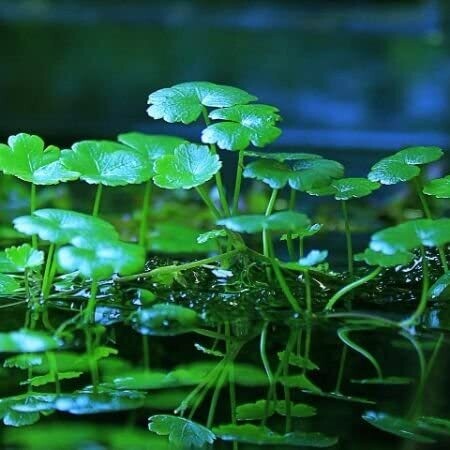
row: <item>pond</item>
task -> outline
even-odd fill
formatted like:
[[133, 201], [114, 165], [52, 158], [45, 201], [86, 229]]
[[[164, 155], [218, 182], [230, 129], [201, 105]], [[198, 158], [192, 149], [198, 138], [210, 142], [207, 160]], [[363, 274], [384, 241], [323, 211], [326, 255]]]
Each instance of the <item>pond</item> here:
[[[344, 176], [344, 166], [338, 161], [303, 152], [278, 153], [262, 148], [279, 138], [281, 115], [276, 107], [256, 102], [256, 96], [234, 87], [205, 82], [189, 82], [159, 90], [149, 96], [148, 116], [172, 123], [203, 123], [198, 145], [179, 137], [131, 132], [119, 135], [117, 141], [81, 140], [63, 151], [34, 135], [19, 133], [0, 146], [5, 221], [1, 228], [0, 287], [2, 318], [0, 323], [2, 448], [9, 449], [239, 449], [268, 448], [405, 449], [444, 449], [450, 442], [450, 415], [448, 401], [449, 330], [450, 326], [448, 257], [450, 252], [449, 175], [428, 180], [427, 166], [438, 165], [447, 155], [437, 146], [408, 147], [383, 158], [372, 167], [367, 177]], [[402, 186], [408, 194], [377, 209], [373, 193]]]

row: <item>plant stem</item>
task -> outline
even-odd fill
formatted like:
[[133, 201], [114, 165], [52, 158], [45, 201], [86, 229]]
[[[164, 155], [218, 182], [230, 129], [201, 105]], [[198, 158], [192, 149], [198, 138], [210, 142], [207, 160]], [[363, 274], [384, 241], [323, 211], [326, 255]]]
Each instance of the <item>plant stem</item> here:
[[265, 322], [262, 329], [260, 337], [260, 354], [267, 377], [269, 381], [269, 385], [273, 385], [273, 375], [267, 355], [266, 348], [267, 338], [267, 334], [269, 323], [270, 322]]
[[51, 243], [49, 247], [46, 262], [43, 278], [42, 285], [42, 295], [44, 299], [46, 299], [48, 295], [49, 290], [50, 290], [48, 285], [49, 283], [49, 278], [51, 267], [53, 261], [55, 250], [55, 244]]
[[291, 305], [295, 313], [301, 313], [302, 311], [297, 301], [293, 295], [285, 279], [279, 266], [278, 260], [272, 258], [272, 267], [278, 282], [285, 296]]
[[[36, 210], [37, 202], [36, 189], [36, 185], [32, 183], [31, 182], [30, 201], [30, 214], [34, 214], [32, 213]], [[37, 235], [32, 235], [31, 240], [32, 238], [32, 247], [37, 250], [38, 244]]]
[[243, 168], [244, 160], [244, 150], [240, 150], [238, 154], [238, 159], [236, 171], [235, 188], [234, 187], [233, 201], [231, 210], [231, 214], [234, 215], [238, 212], [239, 200], [240, 193], [242, 180], [242, 175], [244, 167]]
[[[215, 174], [215, 178], [217, 187], [222, 208], [226, 216], [230, 216], [230, 209], [228, 204], [220, 170]], [[202, 110], [204, 120], [207, 127], [211, 124], [207, 110], [204, 106]], [[217, 150], [215, 145], [211, 143], [210, 147], [211, 151], [215, 154], [217, 154]]]
[[[230, 366], [228, 374], [229, 378], [229, 394], [230, 404], [231, 422], [234, 426], [236, 423], [236, 397], [235, 380], [234, 363], [233, 359], [230, 363]], [[231, 353], [231, 328], [229, 322], [225, 322], [226, 349], [226, 353]]]
[[103, 186], [102, 184], [98, 184], [96, 190], [95, 198], [94, 203], [92, 214], [94, 217], [98, 216], [102, 196]]
[[93, 280], [91, 284], [91, 288], [90, 297], [89, 297], [85, 312], [86, 317], [88, 321], [88, 323], [94, 323], [95, 321], [96, 296], [97, 295], [98, 287], [98, 282]]
[[187, 270], [205, 265], [212, 263], [222, 261], [244, 251], [241, 249], [236, 249], [229, 252], [203, 259], [184, 264], [163, 266], [164, 267], [159, 267], [150, 271], [137, 274], [129, 276], [119, 277], [114, 280], [117, 282], [126, 282], [133, 281], [137, 279], [153, 277], [153, 276], [161, 274]]
[[304, 257], [304, 237], [300, 236], [299, 237], [299, 257], [302, 258]]
[[420, 247], [422, 259], [422, 269], [423, 277], [421, 298], [420, 299], [419, 304], [416, 310], [409, 318], [404, 320], [400, 323], [402, 327], [406, 327], [406, 328], [415, 324], [425, 311], [426, 309], [428, 297], [429, 279], [428, 269], [428, 265], [426, 257], [425, 250], [423, 246]]
[[59, 395], [61, 392], [60, 379], [59, 381], [57, 363], [54, 352], [49, 351], [45, 353], [48, 361], [49, 371], [52, 377], [55, 381], [55, 393]]
[[152, 183], [151, 179], [146, 182], [143, 199], [142, 206], [142, 212], [139, 231], [139, 245], [140, 245], [147, 249], [148, 247], [148, 219], [150, 203], [152, 188]]
[[[291, 406], [291, 395], [289, 386], [286, 384], [284, 384], [285, 409], [286, 413], [285, 420], [285, 433], [291, 432], [292, 428], [292, 420], [291, 413], [292, 415]], [[284, 363], [283, 366], [283, 377], [287, 378], [289, 375], [289, 363]], [[289, 354], [286, 359], [289, 360]]]
[[[270, 255], [270, 234], [269, 230], [265, 229], [264, 229], [262, 233], [263, 249], [263, 253], [265, 257], [272, 258], [273, 256], [274, 255]], [[270, 216], [274, 208], [278, 193], [278, 189], [273, 189], [271, 195], [270, 199], [265, 212], [265, 217]]]
[[[295, 258], [295, 253], [294, 249], [292, 236], [292, 232], [288, 232], [286, 236], [286, 243], [289, 256], [289, 258], [292, 262]], [[291, 188], [290, 190], [289, 203], [288, 208], [289, 206], [289, 210], [293, 211], [295, 209], [296, 199], [296, 192], [295, 190]]]
[[341, 354], [338, 373], [337, 377], [336, 384], [334, 391], [336, 393], [341, 394], [341, 389], [344, 371], [346, 358], [347, 354], [347, 347], [344, 343], [343, 348]]
[[323, 311], [328, 311], [332, 309], [336, 302], [343, 296], [354, 289], [376, 277], [383, 269], [382, 267], [377, 267], [376, 269], [364, 277], [353, 282], [345, 286], [333, 295], [328, 302]]
[[93, 393], [95, 394], [98, 392], [99, 378], [98, 366], [97, 361], [93, 356], [93, 346], [91, 330], [88, 325], [85, 329], [86, 351], [87, 352], [90, 371], [93, 388]]
[[308, 315], [312, 315], [312, 301], [311, 284], [309, 270], [307, 269], [305, 270], [304, 271], [305, 291], [305, 292], [307, 311]]
[[222, 214], [217, 208], [209, 197], [207, 193], [205, 191], [205, 187], [203, 186], [199, 186], [195, 188], [199, 195], [202, 199], [208, 208], [209, 210], [216, 220], [220, 219], [222, 216]]
[[343, 215], [344, 219], [345, 227], [346, 240], [347, 252], [347, 259], [348, 271], [351, 278], [354, 272], [353, 267], [353, 255], [352, 240], [350, 224], [348, 214], [347, 201], [341, 201]]

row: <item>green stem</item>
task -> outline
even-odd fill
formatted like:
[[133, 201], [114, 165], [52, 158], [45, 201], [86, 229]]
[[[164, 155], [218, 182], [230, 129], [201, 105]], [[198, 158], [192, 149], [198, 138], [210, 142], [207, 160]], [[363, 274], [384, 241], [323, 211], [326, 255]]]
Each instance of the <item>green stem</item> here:
[[53, 261], [55, 250], [55, 244], [51, 243], [49, 247], [46, 262], [43, 278], [42, 285], [42, 295], [44, 299], [46, 299], [48, 295], [49, 290], [50, 290], [48, 285], [49, 283], [49, 278], [51, 267]]
[[353, 282], [345, 286], [333, 295], [328, 302], [323, 311], [327, 311], [331, 310], [337, 301], [346, 294], [359, 286], [364, 284], [377, 276], [383, 269], [382, 267], [377, 267], [376, 269], [364, 277]]
[[291, 188], [290, 190], [289, 203], [289, 210], [294, 210], [296, 205], [296, 197], [297, 191]]
[[60, 381], [58, 375], [58, 371], [56, 358], [54, 352], [46, 352], [47, 359], [48, 361], [49, 371], [51, 375], [51, 376], [55, 381], [55, 393], [59, 395], [61, 392], [61, 388]]
[[354, 272], [353, 267], [353, 256], [352, 239], [351, 230], [348, 213], [347, 205], [347, 201], [341, 201], [343, 215], [344, 219], [345, 227], [346, 240], [347, 254], [347, 259], [348, 271], [351, 278]]
[[90, 297], [89, 297], [85, 312], [85, 315], [89, 323], [94, 323], [95, 321], [96, 296], [97, 295], [98, 287], [98, 282], [96, 281], [92, 281], [91, 286], [91, 288]]
[[341, 354], [338, 373], [337, 377], [336, 384], [334, 391], [336, 393], [341, 394], [341, 389], [344, 371], [346, 358], [347, 354], [347, 347], [344, 343], [343, 348]]
[[236, 171], [236, 175], [234, 192], [232, 205], [231, 214], [233, 215], [237, 214], [238, 210], [242, 179], [242, 175], [244, 167], [244, 150], [240, 150], [238, 154], [238, 159]]
[[[269, 258], [273, 257], [273, 255], [270, 255], [270, 235], [269, 230], [265, 229], [264, 229], [262, 233], [263, 249], [263, 255]], [[271, 215], [272, 214], [277, 197], [278, 193], [278, 189], [273, 189], [271, 195], [269, 202], [266, 209], [265, 214], [266, 217]]]
[[[30, 198], [30, 214], [32, 214], [36, 210], [37, 204], [36, 185], [32, 183], [31, 185]], [[37, 250], [38, 244], [37, 235], [32, 235], [32, 247]]]
[[299, 237], [299, 257], [302, 258], [304, 257], [304, 237], [300, 236]]
[[203, 186], [199, 186], [195, 188], [199, 195], [202, 199], [208, 208], [209, 210], [216, 220], [220, 219], [222, 217], [222, 213], [219, 211], [205, 191], [205, 187]]
[[297, 301], [293, 295], [285, 279], [279, 266], [278, 260], [274, 259], [272, 261], [272, 267], [278, 282], [285, 296], [291, 305], [295, 313], [301, 313], [302, 311]]
[[229, 368], [227, 364], [221, 373], [212, 395], [207, 421], [206, 427], [210, 429], [212, 427], [219, 397], [220, 393], [225, 382], [228, 376]]
[[57, 253], [58, 247], [56, 244], [55, 248], [51, 262], [47, 283], [46, 290], [44, 293], [45, 299], [49, 296], [52, 284], [56, 274], [57, 268]]
[[[231, 422], [234, 426], [237, 420], [236, 417], [236, 395], [235, 378], [234, 363], [235, 362], [231, 361], [229, 371], [229, 393], [231, 416]], [[226, 352], [229, 353], [231, 352], [231, 330], [230, 323], [226, 321], [225, 325], [226, 345]]]
[[89, 327], [85, 327], [86, 351], [87, 352], [90, 371], [93, 388], [93, 393], [95, 394], [98, 392], [99, 380], [98, 364], [96, 359], [93, 356], [93, 352], [92, 331]]
[[149, 336], [147, 335], [142, 335], [142, 345], [143, 361], [143, 365], [145, 370], [148, 371], [150, 370], [149, 348]]
[[273, 385], [273, 375], [267, 355], [266, 348], [267, 338], [267, 334], [269, 323], [270, 322], [265, 322], [262, 329], [260, 337], [260, 354], [263, 365], [269, 381], [269, 385]]
[[421, 246], [422, 265], [422, 269], [423, 277], [421, 298], [420, 299], [419, 304], [415, 312], [407, 319], [403, 320], [400, 324], [401, 326], [406, 328], [415, 324], [426, 310], [428, 296], [429, 282], [428, 265], [426, 257], [425, 250], [423, 246]]
[[102, 184], [98, 184], [96, 190], [95, 198], [94, 203], [92, 214], [94, 217], [98, 216], [100, 207], [101, 200], [102, 196], [103, 186]]
[[[288, 232], [286, 236], [286, 243], [289, 256], [289, 258], [292, 262], [295, 258], [295, 253], [292, 236], [292, 232]], [[289, 210], [293, 211], [295, 209], [296, 199], [296, 192], [295, 190], [291, 188], [290, 190], [289, 203]]]
[[139, 245], [144, 246], [142, 247], [148, 248], [148, 217], [149, 213], [150, 203], [152, 188], [152, 183], [151, 179], [146, 182], [143, 199], [142, 206], [142, 212], [139, 231]]
[[[292, 420], [291, 413], [292, 415], [291, 406], [291, 394], [289, 386], [285, 383], [284, 386], [285, 408], [286, 413], [285, 418], [285, 433], [290, 433], [292, 429]], [[289, 374], [289, 364], [285, 363], [287, 364], [283, 364], [283, 377], [288, 378]], [[287, 358], [289, 361], [289, 354]]]
[[305, 292], [307, 311], [308, 315], [312, 315], [312, 301], [311, 284], [309, 270], [307, 269], [305, 270], [304, 271], [305, 291]]

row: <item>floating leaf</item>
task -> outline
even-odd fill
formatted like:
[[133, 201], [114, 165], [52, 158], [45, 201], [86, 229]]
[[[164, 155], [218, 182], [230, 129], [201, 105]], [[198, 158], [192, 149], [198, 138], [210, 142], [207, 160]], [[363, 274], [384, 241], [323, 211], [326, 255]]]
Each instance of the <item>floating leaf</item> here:
[[118, 233], [112, 225], [105, 221], [99, 218], [73, 211], [57, 209], [42, 209], [34, 211], [31, 215], [18, 217], [13, 221], [15, 228], [22, 233], [29, 235], [38, 235], [40, 239], [52, 242], [59, 245], [70, 243], [82, 236], [88, 236], [92, 239], [118, 239]]
[[216, 438], [214, 433], [207, 428], [190, 420], [175, 416], [165, 415], [154, 415], [149, 418], [149, 430], [159, 435], [168, 436], [169, 441], [175, 448], [192, 449], [202, 448], [205, 444], [212, 444]]
[[310, 153], [278, 152], [272, 152], [268, 151], [264, 152], [260, 152], [247, 150], [245, 152], [245, 156], [259, 158], [268, 159], [272, 159], [280, 162], [289, 161], [308, 159], [320, 159], [323, 158], [319, 155]]
[[429, 219], [419, 219], [408, 221], [396, 226], [387, 228], [374, 234], [371, 239], [370, 246], [372, 250], [390, 255], [400, 252], [407, 252], [416, 248], [422, 245], [426, 247], [437, 247], [442, 246], [450, 242], [450, 219], [446, 218], [433, 220]]
[[144, 308], [140, 309], [131, 315], [130, 319], [132, 323], [133, 328], [146, 335], [171, 336], [185, 333], [190, 331], [198, 325], [198, 316], [195, 311], [175, 304], [157, 304], [150, 308]]
[[423, 192], [428, 195], [431, 195], [437, 198], [450, 198], [450, 175], [439, 179], [435, 179], [428, 182], [424, 187]]
[[10, 295], [12, 294], [20, 288], [20, 285], [12, 276], [0, 273], [0, 295]]
[[428, 292], [428, 296], [433, 299], [441, 297], [444, 299], [450, 299], [450, 272], [446, 272], [439, 278], [433, 284], [430, 288]]
[[260, 104], [253, 105], [241, 105], [215, 110], [210, 113], [209, 117], [214, 120], [220, 119], [226, 121], [209, 125], [202, 133], [202, 142], [210, 144], [217, 144], [219, 148], [229, 150], [242, 150], [246, 148], [251, 144], [258, 147], [263, 147], [277, 139], [281, 135], [281, 130], [274, 125], [281, 118], [278, 114], [278, 109], [272, 106]]
[[417, 166], [438, 160], [443, 154], [442, 150], [437, 147], [409, 147], [381, 160], [372, 167], [368, 177], [372, 181], [377, 181], [383, 184], [388, 185], [397, 184], [397, 183], [410, 180], [420, 174], [420, 170]]
[[381, 430], [409, 440], [421, 443], [433, 443], [436, 441], [430, 437], [425, 435], [418, 425], [414, 421], [410, 421], [406, 419], [389, 415], [385, 413], [373, 411], [367, 411], [361, 416], [365, 421], [377, 428]]
[[44, 262], [44, 253], [33, 248], [28, 244], [23, 244], [20, 246], [13, 246], [5, 249], [6, 256], [15, 266], [19, 271], [23, 271], [26, 269], [32, 269], [41, 266]]
[[63, 164], [67, 169], [75, 171], [79, 173], [82, 180], [90, 184], [100, 184], [110, 186], [121, 186], [129, 184], [139, 184], [150, 179], [152, 172], [151, 165], [145, 155], [140, 152], [113, 141], [97, 141], [89, 140], [78, 142], [72, 145], [72, 148], [61, 152], [61, 160]]
[[409, 264], [414, 258], [414, 254], [406, 251], [399, 251], [391, 255], [378, 252], [368, 248], [363, 253], [357, 254], [354, 257], [355, 261], [363, 261], [369, 265], [384, 267], [389, 267], [404, 266]]
[[[288, 364], [297, 367], [308, 370], [319, 370], [319, 367], [309, 359], [291, 352], [288, 359]], [[285, 356], [285, 351], [282, 351], [277, 354], [280, 361], [284, 360]]]
[[269, 428], [250, 424], [240, 425], [236, 425], [228, 424], [213, 429], [214, 433], [223, 440], [228, 441], [234, 441], [248, 443], [258, 445], [272, 445], [307, 446], [321, 448], [329, 447], [337, 443], [337, 439], [332, 437], [328, 437], [320, 433], [294, 432], [283, 435], [273, 432]]
[[162, 119], [169, 123], [180, 122], [187, 124], [196, 121], [204, 110], [204, 107], [210, 107], [219, 108], [245, 104], [257, 100], [257, 98], [240, 89], [230, 86], [215, 84], [208, 82], [190, 82], [179, 84], [171, 87], [158, 90], [150, 94], [148, 98], [148, 104], [151, 105], [147, 110], [148, 115], [155, 119]]
[[10, 136], [8, 140], [8, 146], [0, 143], [0, 168], [5, 174], [9, 174], [28, 182], [39, 185], [48, 185], [57, 184], [63, 181], [76, 180], [80, 174], [76, 171], [69, 170], [62, 166], [60, 159], [60, 152], [59, 148], [52, 146], [45, 148], [44, 141], [38, 136], [21, 133], [14, 136]]
[[118, 137], [118, 141], [144, 154], [148, 160], [154, 161], [164, 156], [174, 154], [174, 149], [183, 144], [189, 144], [189, 142], [184, 139], [175, 136], [159, 135], [150, 135], [138, 132], [131, 132], [127, 133], [121, 134]]
[[80, 274], [87, 278], [98, 280], [109, 278], [114, 274], [129, 275], [137, 273], [144, 269], [145, 257], [145, 252], [143, 247], [133, 244], [113, 240], [111, 241], [100, 241], [96, 242], [90, 239], [74, 238], [72, 241], [73, 246], [65, 246], [59, 249], [57, 253], [57, 262], [59, 266], [63, 271], [70, 272], [79, 271]]
[[372, 192], [380, 187], [379, 183], [363, 178], [344, 178], [337, 180], [333, 180], [329, 186], [314, 189], [308, 191], [309, 194], [322, 196], [323, 195], [333, 195], [336, 200], [346, 200], [363, 197], [371, 194]]
[[58, 339], [53, 336], [43, 332], [24, 329], [4, 333], [0, 333], [0, 353], [22, 353], [40, 352], [49, 350], [53, 350], [59, 347], [61, 343]]
[[168, 189], [189, 189], [200, 185], [211, 179], [221, 168], [221, 164], [218, 155], [211, 153], [208, 147], [194, 144], [186, 144], [176, 148], [173, 155], [167, 155], [159, 159], [155, 162], [154, 169], [156, 174], [153, 179], [157, 186]]
[[299, 259], [298, 263], [300, 266], [307, 267], [311, 267], [321, 263], [328, 257], [328, 251], [326, 250], [322, 251], [316, 250], [312, 250], [304, 257]]

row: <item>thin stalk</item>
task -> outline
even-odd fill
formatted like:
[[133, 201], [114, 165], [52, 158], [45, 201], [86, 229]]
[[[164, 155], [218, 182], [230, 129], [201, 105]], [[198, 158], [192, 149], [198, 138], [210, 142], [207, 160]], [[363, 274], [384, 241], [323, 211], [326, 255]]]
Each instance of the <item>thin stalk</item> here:
[[150, 278], [162, 274], [187, 270], [220, 261], [224, 260], [244, 251], [241, 249], [236, 249], [223, 254], [214, 256], [184, 264], [163, 266], [164, 267], [159, 267], [150, 271], [129, 276], [119, 277], [114, 280], [117, 282], [126, 282], [133, 281], [137, 279], [146, 278]]
[[260, 354], [267, 377], [269, 381], [269, 385], [273, 385], [273, 375], [267, 355], [266, 348], [267, 338], [267, 334], [269, 323], [270, 322], [265, 322], [262, 329], [260, 337]]
[[[230, 216], [230, 209], [228, 204], [220, 170], [215, 175], [215, 179], [218, 191], [221, 204], [226, 216]], [[204, 120], [207, 127], [212, 123], [210, 122], [206, 108], [204, 107], [202, 111]], [[217, 150], [215, 145], [211, 143], [210, 147], [211, 151], [215, 154], [217, 154]]]
[[297, 191], [291, 188], [290, 190], [289, 203], [289, 210], [294, 210], [296, 205], [296, 197]]
[[[33, 213], [36, 209], [37, 204], [36, 185], [32, 183], [31, 182], [30, 199], [30, 214], [34, 214]], [[38, 244], [37, 235], [32, 235], [32, 247], [37, 250]]]
[[289, 257], [290, 262], [295, 260], [295, 253], [293, 241], [291, 232], [289, 232], [286, 237], [286, 244]]
[[353, 282], [345, 286], [332, 296], [325, 307], [323, 311], [327, 311], [331, 310], [337, 301], [346, 294], [359, 286], [364, 284], [377, 276], [383, 269], [382, 267], [377, 267], [376, 269], [364, 277]]
[[99, 374], [97, 360], [93, 356], [93, 346], [91, 329], [89, 327], [85, 327], [86, 351], [88, 356], [88, 360], [93, 388], [93, 392], [95, 395], [98, 391], [99, 381]]
[[312, 315], [312, 301], [311, 284], [309, 270], [307, 269], [305, 270], [304, 271], [305, 291], [305, 292], [307, 311], [308, 315]]
[[[431, 219], [433, 218], [431, 212], [428, 202], [423, 192], [423, 187], [419, 177], [414, 177], [414, 185], [418, 196], [421, 203], [424, 214], [426, 218]], [[449, 268], [448, 269], [448, 264], [444, 249], [441, 245], [438, 248], [439, 255], [444, 272], [448, 272]]]
[[303, 236], [299, 236], [299, 258], [303, 258], [304, 256], [304, 238]]
[[346, 240], [347, 254], [347, 261], [348, 271], [351, 278], [354, 272], [353, 265], [353, 251], [351, 230], [348, 213], [347, 205], [347, 201], [341, 201], [343, 215], [344, 219], [345, 227]]
[[58, 375], [58, 371], [56, 358], [54, 352], [46, 352], [49, 367], [49, 371], [52, 377], [55, 381], [55, 393], [59, 395], [61, 392], [61, 388], [60, 381]]
[[232, 204], [231, 213], [233, 215], [237, 214], [238, 210], [240, 191], [241, 191], [242, 175], [244, 167], [244, 150], [240, 150], [238, 154], [238, 159], [236, 171], [235, 185]]
[[97, 295], [98, 287], [98, 282], [96, 281], [92, 281], [91, 286], [91, 288], [90, 297], [89, 297], [85, 312], [85, 315], [89, 323], [94, 323], [95, 321], [96, 296]]
[[143, 361], [143, 365], [145, 370], [148, 371], [150, 370], [149, 346], [149, 336], [147, 335], [142, 335], [142, 347]]
[[420, 299], [419, 304], [416, 310], [409, 318], [402, 321], [400, 325], [404, 327], [408, 327], [414, 325], [426, 310], [427, 302], [428, 298], [429, 280], [429, 274], [428, 265], [426, 257], [425, 250], [423, 246], [421, 246], [422, 265], [422, 269], [423, 277], [421, 298]]
[[151, 179], [146, 182], [145, 187], [142, 205], [142, 212], [139, 231], [139, 245], [144, 246], [142, 247], [148, 248], [148, 220], [150, 204], [152, 189], [152, 183]]
[[[292, 431], [292, 420], [291, 413], [292, 415], [291, 406], [291, 395], [290, 388], [285, 383], [284, 385], [285, 408], [286, 413], [285, 418], [285, 433], [288, 433]], [[289, 375], [289, 363], [284, 363], [283, 366], [283, 375], [286, 379]], [[289, 354], [286, 359], [289, 360]]]
[[272, 259], [272, 267], [278, 282], [285, 296], [291, 305], [295, 313], [301, 313], [302, 311], [297, 301], [293, 295], [285, 279], [279, 266], [278, 260]]
[[98, 184], [96, 190], [95, 198], [92, 212], [92, 216], [96, 217], [99, 213], [100, 206], [102, 195], [103, 190], [103, 186], [102, 184]]
[[43, 278], [42, 285], [42, 293], [44, 300], [48, 296], [47, 292], [49, 291], [48, 282], [49, 284], [49, 277], [55, 251], [55, 244], [51, 243], [49, 247], [46, 262]]
[[341, 354], [338, 373], [335, 387], [334, 392], [340, 394], [341, 394], [341, 389], [344, 371], [346, 358], [347, 354], [347, 347], [344, 343], [343, 348]]
[[44, 292], [44, 298], [46, 298], [49, 296], [52, 284], [56, 274], [57, 266], [57, 253], [58, 247], [56, 244], [51, 261], [50, 266], [46, 288]]
[[229, 367], [225, 366], [215, 387], [211, 400], [208, 415], [206, 427], [210, 429], [213, 424], [215, 413], [221, 390], [228, 376], [228, 371]]
[[[270, 235], [269, 230], [265, 229], [264, 229], [262, 233], [263, 249], [263, 255], [269, 258], [273, 257], [273, 255], [270, 255]], [[273, 189], [271, 195], [269, 202], [266, 209], [265, 214], [266, 217], [271, 215], [272, 214], [277, 197], [278, 193], [278, 189]]]
[[[304, 355], [303, 355], [306, 360], [310, 360], [310, 354], [312, 339], [312, 331], [311, 324], [308, 322], [306, 330], [305, 343], [304, 351]], [[306, 367], [304, 367], [302, 371], [304, 375], [306, 372]]]
[[209, 197], [205, 190], [204, 186], [199, 186], [195, 188], [197, 192], [204, 202], [205, 203], [209, 210], [216, 220], [221, 218], [222, 214], [217, 208]]
[[[229, 394], [230, 404], [231, 422], [234, 426], [237, 420], [236, 417], [236, 393], [235, 378], [234, 363], [233, 359], [230, 363], [229, 371], [228, 376], [229, 374]], [[230, 323], [226, 321], [225, 325], [226, 345], [226, 352], [229, 353], [231, 352], [231, 330]]]

